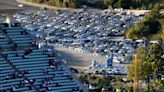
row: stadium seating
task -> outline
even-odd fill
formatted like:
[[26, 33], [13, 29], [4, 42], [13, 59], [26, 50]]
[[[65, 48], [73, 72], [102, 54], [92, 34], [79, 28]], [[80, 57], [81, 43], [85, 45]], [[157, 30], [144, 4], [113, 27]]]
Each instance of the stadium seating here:
[[[83, 88], [70, 72], [67, 67], [63, 62], [57, 62], [53, 61], [58, 57], [56, 57], [47, 53], [44, 52], [46, 52], [46, 48], [38, 49], [32, 46], [33, 39], [27, 34], [23, 28], [19, 27], [6, 27], [2, 25], [0, 25], [0, 29], [5, 35], [3, 39], [0, 39], [0, 45], [1, 49], [0, 58], [0, 92], [51, 92], [83, 92]], [[29, 49], [30, 46], [33, 49]], [[4, 51], [3, 48], [7, 48]], [[16, 48], [12, 50], [11, 49], [11, 48]]]

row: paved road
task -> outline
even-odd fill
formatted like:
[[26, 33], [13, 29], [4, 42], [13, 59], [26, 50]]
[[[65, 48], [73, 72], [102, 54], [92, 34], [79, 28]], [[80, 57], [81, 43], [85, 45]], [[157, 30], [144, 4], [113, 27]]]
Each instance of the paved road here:
[[[70, 67], [73, 67], [79, 69], [81, 71], [83, 71], [88, 70], [90, 65], [91, 65], [93, 59], [94, 60], [95, 60], [100, 63], [106, 63], [106, 59], [108, 58], [105, 58], [98, 56], [87, 55], [81, 52], [76, 51], [68, 49], [68, 48], [59, 47], [55, 47], [56, 51], [57, 49], [58, 51], [61, 56], [61, 58], [65, 59], [67, 61], [67, 65]], [[129, 66], [129, 64], [121, 64], [115, 63], [113, 62], [114, 67], [115, 65], [119, 66], [117, 65], [124, 66]]]
[[33, 8], [33, 7], [28, 5], [24, 5], [24, 7], [18, 7], [19, 3], [16, 2], [16, 0], [0, 0], [0, 9], [24, 9]]
[[81, 70], [83, 70], [87, 69], [90, 64], [91, 64], [92, 60], [95, 60], [99, 62], [103, 62], [103, 64], [106, 60], [106, 58], [104, 58], [97, 56], [93, 56], [87, 55], [83, 53], [75, 51], [65, 48], [60, 47], [56, 47], [56, 50], [58, 50], [61, 56], [61, 58], [65, 59], [67, 62], [67, 64], [68, 66], [77, 68]]
[[8, 16], [9, 15], [10, 16], [16, 13], [17, 12], [28, 9], [38, 9], [36, 7], [28, 5], [23, 5], [23, 7], [19, 7], [17, 6], [21, 3], [17, 3], [16, 0], [0, 0], [0, 14], [1, 12], [0, 16], [2, 14], [3, 15], [7, 15]]

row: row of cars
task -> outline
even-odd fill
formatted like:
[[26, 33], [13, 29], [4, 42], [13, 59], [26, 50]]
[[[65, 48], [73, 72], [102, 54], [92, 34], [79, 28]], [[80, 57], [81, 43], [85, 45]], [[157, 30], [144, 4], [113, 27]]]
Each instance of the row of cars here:
[[0, 23], [4, 22], [5, 20], [5, 18], [4, 17], [0, 15]]
[[118, 38], [111, 39], [111, 37], [118, 36], [123, 38], [124, 34], [128, 29], [130, 27], [135, 23], [139, 21], [143, 18], [142, 16], [138, 16], [125, 14], [126, 13], [122, 14], [119, 12], [114, 10], [105, 14], [104, 14], [99, 11], [92, 11], [88, 10], [76, 12], [57, 10], [59, 11], [50, 11], [40, 10], [38, 11], [30, 11], [20, 12], [14, 15], [13, 17], [15, 17], [17, 21], [22, 23], [25, 29], [27, 29], [29, 33], [35, 37], [39, 40], [47, 41], [51, 43], [55, 43], [56, 45], [61, 46], [68, 48], [88, 54], [91, 54], [97, 56], [101, 56], [106, 58], [111, 53], [113, 53], [114, 57], [113, 61], [119, 63], [130, 63], [132, 57], [136, 50], [136, 48], [144, 45], [144, 40], [134, 41], [126, 39], [116, 39]]

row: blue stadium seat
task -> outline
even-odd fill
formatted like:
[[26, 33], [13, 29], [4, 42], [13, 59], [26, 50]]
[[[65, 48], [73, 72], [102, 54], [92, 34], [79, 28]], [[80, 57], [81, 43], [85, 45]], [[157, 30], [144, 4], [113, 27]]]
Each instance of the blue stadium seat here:
[[[41, 83], [47, 79], [51, 79], [51, 83], [53, 84], [48, 84], [52, 89], [52, 91], [47, 91], [50, 92], [73, 92], [72, 89], [77, 87], [81, 87], [76, 83], [76, 81], [69, 72], [68, 69], [63, 63], [61, 65], [55, 66], [55, 68], [50, 67], [49, 63], [47, 63], [51, 60], [55, 59], [55, 57], [51, 57], [46, 53], [45, 52], [46, 49], [42, 48], [43, 49], [34, 49], [32, 43], [33, 41], [30, 35], [26, 34], [25, 30], [21, 27], [13, 27], [9, 28], [5, 27], [6, 28], [2, 28], [5, 34], [4, 38], [2, 39], [0, 39], [0, 46], [1, 48], [5, 48], [5, 51], [0, 53], [2, 53], [2, 57], [0, 54], [0, 87], [8, 91], [12, 86], [16, 86], [20, 85], [20, 81], [21, 83], [26, 78], [31, 80], [34, 79], [36, 80], [33, 85], [33, 86], [37, 88], [41, 91], [45, 91], [47, 92], [45, 88], [39, 88], [43, 83]], [[15, 69], [17, 72], [17, 70], [24, 74], [25, 70], [29, 72], [20, 78], [14, 77], [14, 79], [12, 78], [6, 79], [6, 76], [11, 76], [10, 74], [15, 72]], [[15, 90], [18, 92], [36, 92], [36, 90], [35, 89], [31, 90], [30, 89], [28, 86], [30, 85], [28, 84], [23, 87], [19, 87]], [[31, 52], [26, 52], [25, 48], [32, 48]], [[18, 50], [16, 51], [11, 51], [11, 48], [13, 48], [13, 47]], [[62, 86], [54, 86], [58, 83], [62, 84], [60, 85]], [[47, 73], [44, 72], [45, 68], [47, 71]], [[71, 78], [71, 79], [69, 78], [70, 76]], [[77, 91], [75, 92], [80, 92], [78, 91]]]

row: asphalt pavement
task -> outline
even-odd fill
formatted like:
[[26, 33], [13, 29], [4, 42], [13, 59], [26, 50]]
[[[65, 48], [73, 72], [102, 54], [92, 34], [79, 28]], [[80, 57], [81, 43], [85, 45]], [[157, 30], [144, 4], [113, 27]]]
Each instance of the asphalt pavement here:
[[0, 9], [25, 9], [34, 8], [34, 7], [27, 5], [23, 5], [23, 7], [18, 7], [19, 3], [16, 2], [16, 0], [0, 0]]
[[73, 67], [79, 69], [77, 70], [82, 70], [82, 71], [86, 69], [88, 69], [88, 68], [91, 64], [92, 60], [95, 60], [102, 63], [105, 63], [106, 59], [107, 58], [105, 58], [98, 56], [87, 55], [81, 52], [76, 51], [68, 49], [68, 48], [59, 47], [55, 47], [56, 51], [57, 49], [58, 51], [61, 56], [61, 58], [65, 59], [67, 61], [67, 65], [70, 67]]

